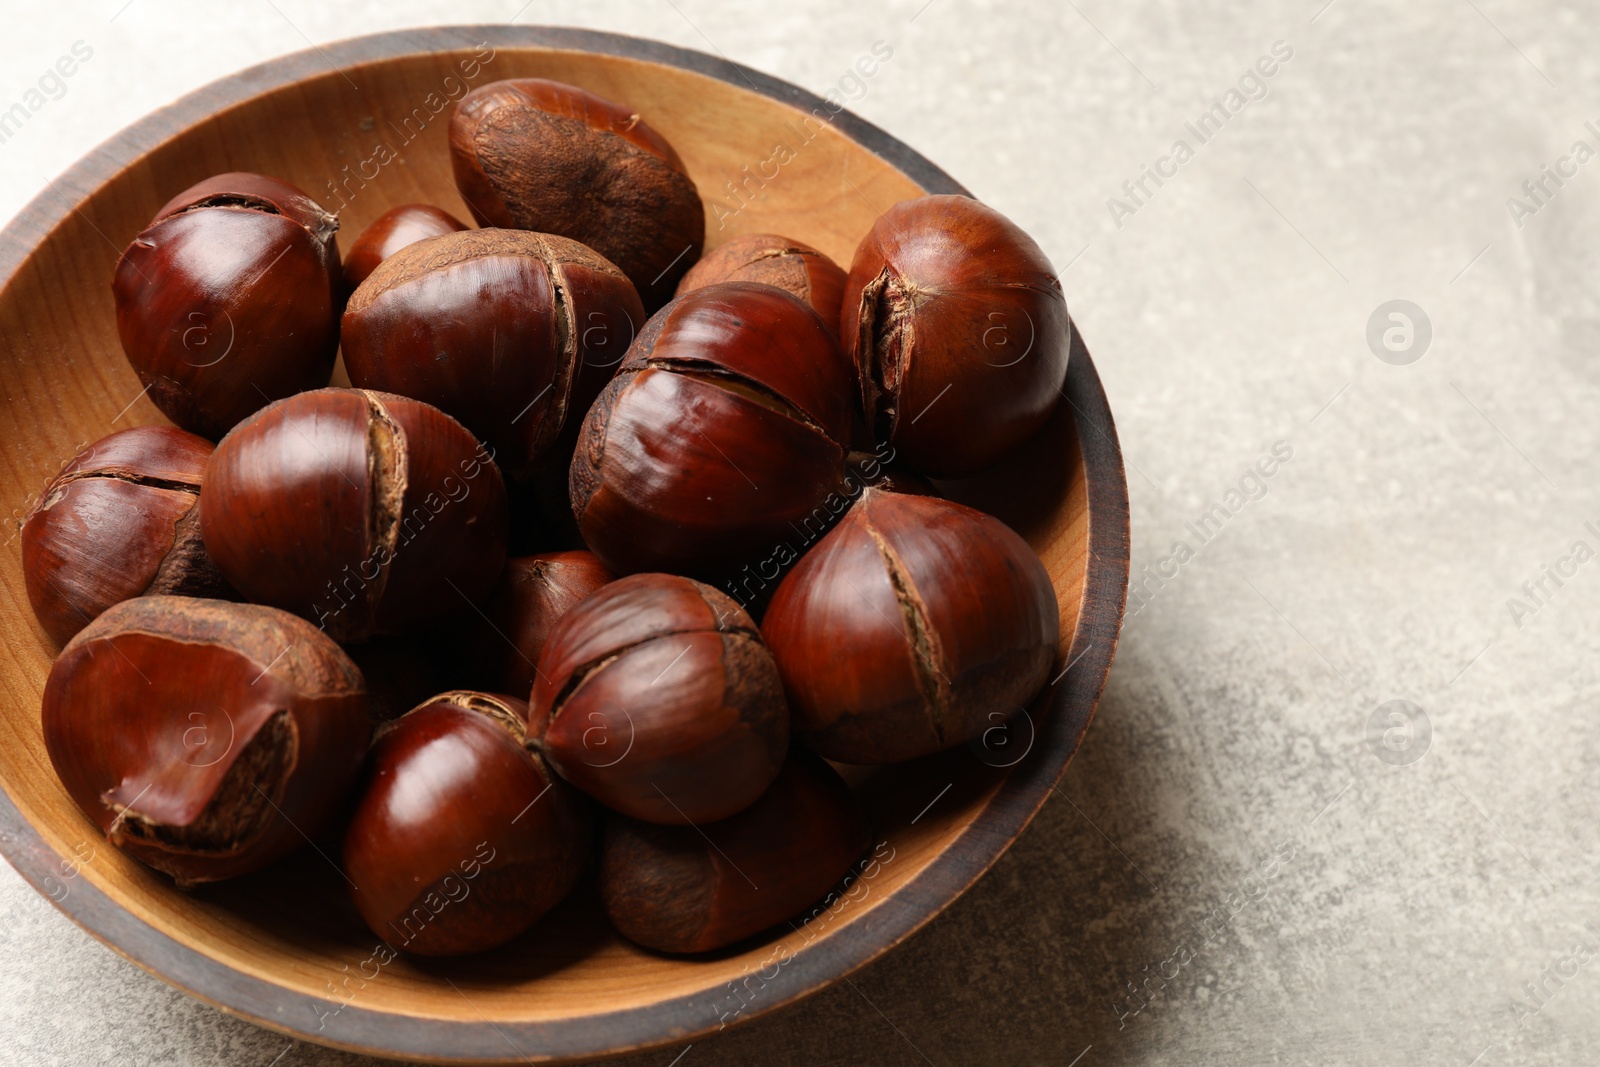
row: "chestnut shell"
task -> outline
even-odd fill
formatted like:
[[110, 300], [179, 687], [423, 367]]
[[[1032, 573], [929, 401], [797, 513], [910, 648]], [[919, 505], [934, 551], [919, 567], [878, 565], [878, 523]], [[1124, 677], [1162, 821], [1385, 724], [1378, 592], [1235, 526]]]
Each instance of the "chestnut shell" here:
[[532, 78], [497, 81], [468, 92], [457, 105], [448, 128], [456, 186], [480, 225], [532, 230], [563, 235], [585, 244], [621, 268], [633, 282], [649, 311], [670, 299], [679, 278], [698, 258], [704, 237], [705, 216], [700, 197], [676, 150], [635, 111], [568, 84]]
[[271, 607], [168, 596], [147, 596], [114, 605], [72, 639], [56, 660], [46, 681], [41, 712], [45, 744], [55, 771], [80, 809], [116, 846], [186, 885], [233, 877], [258, 869], [300, 847], [331, 819], [359, 771], [370, 733], [362, 674], [333, 641], [303, 620]]
[[904, 761], [966, 743], [1027, 705], [1048, 679], [1058, 654], [1059, 610], [1047, 570], [1025, 541], [996, 518], [945, 499], [868, 488], [834, 528], [803, 556], [778, 587], [763, 618], [763, 634], [782, 674], [796, 733], [819, 755], [844, 762], [874, 764]]
[[365, 280], [379, 264], [403, 248], [426, 238], [466, 230], [467, 226], [445, 211], [430, 204], [412, 203], [393, 208], [378, 217], [359, 235], [344, 258], [343, 272], [347, 289], [353, 290]]
[[836, 335], [847, 272], [830, 258], [810, 245], [780, 235], [758, 233], [737, 235], [709, 252], [684, 275], [677, 287], [678, 295], [709, 285], [729, 281], [746, 281], [771, 285], [784, 290], [811, 306]]

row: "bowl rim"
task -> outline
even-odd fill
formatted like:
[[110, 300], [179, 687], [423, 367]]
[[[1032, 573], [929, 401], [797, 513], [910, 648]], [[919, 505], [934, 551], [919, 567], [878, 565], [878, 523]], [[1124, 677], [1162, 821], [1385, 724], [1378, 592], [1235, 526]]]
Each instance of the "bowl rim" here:
[[[1129, 517], [1126, 478], [1116, 430], [1102, 385], [1076, 328], [1063, 395], [1072, 408], [1086, 482], [1087, 560], [1078, 627], [1047, 713], [1061, 720], [1041, 736], [1038, 757], [1015, 765], [983, 810], [942, 855], [855, 923], [856, 936], [818, 939], [786, 961], [787, 986], [736, 1018], [734, 1026], [786, 1007], [842, 979], [902, 942], [947, 908], [996, 862], [1048, 799], [1086, 731], [1106, 681], [1123, 622], [1129, 567]], [[0, 780], [0, 851], [25, 880], [90, 935], [151, 974], [217, 1008], [297, 1039], [372, 1055], [444, 1062], [519, 1062], [532, 1059], [581, 1060], [688, 1042], [719, 1028], [710, 1009], [693, 997], [554, 1022], [459, 1021], [403, 1015], [347, 1003], [324, 1029], [313, 1029], [301, 993], [240, 971], [184, 945], [132, 914], [86, 879], [58, 902], [45, 883], [66, 862], [22, 815]], [[585, 52], [663, 65], [717, 79], [804, 110], [833, 106], [805, 89], [719, 56], [626, 35], [568, 27], [483, 24], [400, 30], [356, 37], [275, 58], [209, 83], [127, 126], [81, 158], [25, 205], [0, 233], [0, 291], [4, 291], [47, 237], [115, 174], [209, 115], [334, 70], [422, 53], [469, 49], [478, 45]], [[972, 195], [948, 174], [895, 137], [844, 109], [830, 119], [841, 133], [903, 172], [927, 192]]]

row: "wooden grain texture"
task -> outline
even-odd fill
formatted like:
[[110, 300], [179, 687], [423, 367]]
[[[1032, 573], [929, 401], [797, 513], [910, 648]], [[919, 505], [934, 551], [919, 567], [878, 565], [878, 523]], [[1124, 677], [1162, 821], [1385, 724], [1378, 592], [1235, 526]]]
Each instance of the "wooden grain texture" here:
[[[104, 845], [55, 780], [41, 740], [37, 706], [53, 650], [27, 608], [12, 521], [0, 560], [0, 622], [9, 638], [0, 650], [0, 848], [21, 873], [89, 932], [149, 971], [222, 1008], [305, 1040], [401, 1058], [455, 1062], [560, 1061], [691, 1040], [810, 995], [891, 948], [941, 911], [990, 866], [1045, 801], [1085, 732], [1112, 660], [1124, 604], [1128, 560], [1126, 487], [1113, 422], [1088, 353], [1077, 337], [1058, 415], [1014, 464], [949, 491], [1008, 520], [1041, 552], [1062, 603], [1062, 674], [1010, 736], [981, 759], [966, 748], [906, 765], [850, 774], [874, 824], [878, 859], [844, 896], [789, 932], [760, 936], [705, 959], [675, 959], [640, 951], [608, 930], [588, 884], [528, 934], [500, 950], [464, 961], [374, 961], [375, 940], [356, 917], [326, 841], [258, 877], [188, 893]], [[715, 57], [622, 37], [565, 28], [463, 27], [372, 36], [276, 60], [199, 90], [120, 133], [55, 181], [0, 234], [0, 417], [12, 431], [0, 439], [0, 491], [15, 520], [51, 474], [85, 444], [123, 426], [162, 421], [119, 353], [108, 279], [120, 250], [171, 194], [216, 171], [257, 170], [290, 180], [340, 213], [345, 245], [385, 209], [420, 200], [467, 218], [451, 182], [444, 137], [451, 91], [514, 75], [556, 78], [633, 105], [678, 148], [708, 204], [708, 246], [741, 232], [779, 232], [813, 244], [843, 264], [882, 208], [920, 192], [962, 192], [951, 178], [887, 134], [799, 89]], [[793, 155], [765, 180], [749, 180], [782, 143]], [[467, 80], [460, 65], [478, 55], [478, 75]]]

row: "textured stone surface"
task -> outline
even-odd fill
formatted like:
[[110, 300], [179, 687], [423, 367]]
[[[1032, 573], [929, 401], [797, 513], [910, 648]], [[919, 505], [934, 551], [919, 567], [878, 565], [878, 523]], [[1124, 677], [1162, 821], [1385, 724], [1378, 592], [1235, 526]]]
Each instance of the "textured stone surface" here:
[[[1571, 0], [1188, 2], [905, 0], [884, 5], [797, 0], [763, 12], [726, 0], [530, 4], [522, 21], [571, 22], [711, 49], [823, 92], [878, 38], [896, 50], [853, 107], [925, 153], [1033, 233], [1064, 273], [1068, 298], [1105, 379], [1129, 463], [1136, 568], [1158, 568], [1180, 539], [1196, 551], [1129, 621], [1108, 691], [1082, 753], [1033, 827], [971, 894], [897, 952], [804, 1005], [693, 1046], [678, 1064], [1325, 1064], [1552, 1065], [1600, 1061], [1600, 966], [1564, 962], [1578, 939], [1600, 947], [1600, 903], [1584, 857], [1595, 855], [1600, 563], [1587, 562], [1538, 610], [1515, 619], [1507, 603], [1581, 539], [1600, 550], [1596, 402], [1600, 386], [1600, 160], [1590, 162], [1518, 228], [1505, 202], [1580, 139], [1600, 150], [1596, 8]], [[0, 215], [11, 213], [92, 144], [181, 92], [269, 56], [357, 33], [439, 21], [505, 21], [519, 2], [201, 3], [106, 0], [33, 9], [0, 40], [0, 106], [7, 106], [78, 39], [95, 54], [0, 152]], [[7, 1064], [350, 1064], [370, 1062], [295, 1043], [224, 1016], [168, 988], [84, 936], [6, 868], [0, 868], [0, 1044]], [[1370, 315], [1392, 299], [1412, 300], [1432, 321], [1431, 347], [1409, 366], [1380, 361], [1365, 340]], [[1423, 708], [1433, 734], [1419, 761], [1380, 761], [1367, 724], [1378, 705], [1401, 698]], [[1206, 145], [1184, 130], [1280, 40], [1294, 53]], [[1280, 440], [1293, 454], [1203, 546], [1190, 530]], [[1196, 153], [1119, 226], [1106, 202], [1181, 137]], [[1163, 972], [1138, 1013], [1126, 985]], [[620, 1062], [666, 1067], [676, 1049]]]

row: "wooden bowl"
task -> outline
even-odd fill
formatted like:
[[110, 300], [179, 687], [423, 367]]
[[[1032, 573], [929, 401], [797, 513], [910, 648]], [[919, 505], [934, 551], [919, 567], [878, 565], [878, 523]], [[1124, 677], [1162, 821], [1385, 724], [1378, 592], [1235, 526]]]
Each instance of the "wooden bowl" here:
[[[326, 842], [256, 876], [187, 893], [106, 845], [56, 780], [42, 742], [38, 707], [53, 648], [34, 621], [24, 592], [14, 521], [0, 563], [0, 618], [8, 635], [0, 663], [0, 846], [19, 872], [92, 935], [157, 976], [219, 1007], [303, 1040], [399, 1058], [462, 1063], [577, 1059], [689, 1040], [812, 994], [891, 949], [945, 908], [993, 863], [1044, 803], [1086, 731], [1118, 639], [1128, 567], [1126, 484], [1112, 419], [1089, 354], [1076, 338], [1059, 415], [1014, 461], [950, 491], [1002, 517], [1028, 538], [1046, 562], [1061, 601], [1062, 673], [1033, 710], [979, 753], [967, 749], [855, 776], [881, 845], [878, 864], [811, 921], [693, 960], [640, 951], [610, 931], [588, 885], [516, 943], [489, 954], [457, 961], [387, 960], [354, 913]], [[453, 186], [445, 138], [451, 96], [500, 77], [548, 76], [633, 105], [677, 147], [708, 203], [709, 245], [741, 232], [774, 231], [812, 243], [845, 265], [877, 214], [900, 198], [963, 191], [948, 175], [880, 130], [800, 89], [715, 57], [615, 35], [552, 28], [466, 27], [376, 35], [275, 60], [202, 89], [126, 129], [55, 181], [0, 234], [0, 426], [0, 484], [18, 518], [55, 469], [87, 443], [127, 425], [162, 421], [119, 351], [109, 282], [119, 253], [168, 197], [210, 173], [249, 169], [286, 178], [341, 214], [345, 247], [375, 216], [400, 203], [425, 200], [469, 218]], [[789, 145], [794, 158], [773, 164], [775, 145]]]

